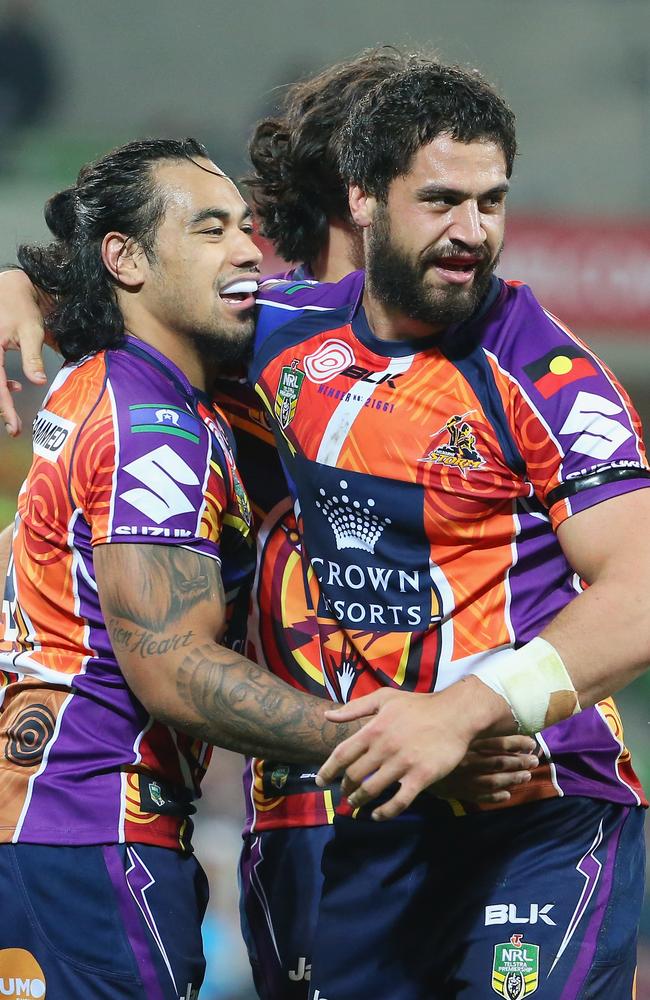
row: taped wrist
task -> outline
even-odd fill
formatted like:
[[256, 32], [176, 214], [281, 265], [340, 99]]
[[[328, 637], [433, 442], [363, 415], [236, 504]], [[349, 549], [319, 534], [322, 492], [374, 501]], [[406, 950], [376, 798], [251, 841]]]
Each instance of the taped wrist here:
[[499, 658], [497, 662], [484, 664], [472, 672], [483, 682], [507, 701], [519, 728], [519, 733], [532, 735], [543, 729], [578, 713], [581, 709], [577, 693], [560, 655], [552, 645], [544, 639], [537, 637], [507, 658]]

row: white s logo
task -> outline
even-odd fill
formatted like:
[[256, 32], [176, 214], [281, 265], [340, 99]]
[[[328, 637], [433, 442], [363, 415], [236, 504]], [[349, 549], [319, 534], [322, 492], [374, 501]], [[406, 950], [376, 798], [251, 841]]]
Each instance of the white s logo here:
[[623, 408], [607, 399], [592, 393], [580, 391], [559, 433], [564, 435], [582, 432], [570, 447], [571, 451], [601, 460], [607, 460], [612, 456], [619, 446], [632, 436], [632, 432], [618, 421], [611, 419], [611, 415], [621, 413]]
[[129, 473], [147, 488], [134, 488], [122, 494], [121, 498], [159, 525], [173, 516], [191, 511], [195, 508], [180, 488], [179, 483], [193, 486], [200, 485], [196, 475], [183, 459], [168, 445], [164, 445], [124, 466], [124, 470]]

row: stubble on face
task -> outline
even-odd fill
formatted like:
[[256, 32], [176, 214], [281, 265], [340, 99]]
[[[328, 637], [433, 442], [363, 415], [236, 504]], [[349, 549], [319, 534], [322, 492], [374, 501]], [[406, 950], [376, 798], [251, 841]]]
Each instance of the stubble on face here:
[[163, 261], [153, 260], [153, 269], [158, 271], [157, 305], [167, 324], [192, 344], [203, 359], [213, 368], [226, 375], [240, 372], [250, 363], [253, 348], [255, 325], [255, 308], [229, 316], [224, 315], [224, 308], [219, 299], [221, 288], [233, 281], [234, 277], [230, 276], [227, 281], [216, 281], [213, 289], [214, 307], [212, 312], [198, 308], [196, 296], [190, 280], [186, 280], [185, 276], [173, 277], [173, 269]]
[[242, 315], [225, 329], [223, 322], [208, 329], [189, 328], [188, 335], [202, 356], [216, 367], [220, 373], [226, 375], [235, 374], [246, 368], [252, 359], [255, 325], [255, 310], [251, 309]]
[[[429, 247], [419, 255], [410, 254], [396, 243], [387, 206], [380, 202], [377, 206], [366, 249], [366, 264], [368, 287], [372, 296], [386, 308], [439, 330], [464, 321], [471, 316], [487, 292], [491, 278], [498, 263], [502, 248], [491, 258], [486, 247], [479, 250], [449, 242]], [[482, 257], [470, 286], [448, 284], [444, 287], [435, 287], [426, 280], [427, 271], [443, 256], [463, 255], [467, 253]]]

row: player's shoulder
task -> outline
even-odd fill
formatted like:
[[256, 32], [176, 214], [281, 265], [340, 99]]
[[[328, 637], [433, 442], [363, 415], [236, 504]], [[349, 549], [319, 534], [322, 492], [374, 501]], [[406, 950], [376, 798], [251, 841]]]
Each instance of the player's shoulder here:
[[494, 308], [485, 316], [482, 344], [504, 370], [527, 383], [535, 382], [542, 371], [557, 371], [574, 363], [574, 367], [600, 366], [599, 360], [581, 339], [559, 318], [552, 313], [539, 301], [530, 287], [519, 281], [505, 281], [499, 278], [500, 292]]
[[117, 456], [122, 467], [157, 448], [164, 448], [164, 457], [174, 452], [193, 468], [196, 463], [202, 470], [208, 429], [197, 412], [195, 393], [186, 376], [169, 359], [142, 341], [131, 337], [119, 348], [99, 352], [89, 363], [103, 372], [103, 387], [94, 397], [88, 395], [80, 408], [81, 424], [81, 444], [100, 441]]
[[364, 272], [358, 271], [350, 274], [337, 283], [320, 283], [307, 279], [269, 279], [261, 283], [258, 295], [258, 311], [254, 349], [255, 359], [252, 370], [258, 370], [279, 343], [287, 340], [296, 343], [320, 331], [342, 326], [352, 318], [362, 298], [364, 285]]
[[283, 309], [287, 311], [299, 311], [303, 309], [322, 310], [336, 309], [356, 302], [363, 288], [364, 278], [364, 271], [356, 271], [347, 275], [337, 283], [319, 282], [311, 278], [295, 275], [264, 278], [260, 284], [257, 299], [259, 309]]

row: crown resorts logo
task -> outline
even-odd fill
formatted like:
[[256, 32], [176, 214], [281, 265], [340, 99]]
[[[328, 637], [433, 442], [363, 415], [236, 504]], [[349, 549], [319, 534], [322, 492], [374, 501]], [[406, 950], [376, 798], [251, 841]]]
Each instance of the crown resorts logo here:
[[371, 509], [375, 504], [375, 499], [368, 498], [364, 507], [359, 500], [351, 500], [346, 493], [349, 484], [344, 480], [340, 480], [340, 487], [343, 492], [341, 496], [327, 496], [324, 488], [319, 490], [320, 495], [324, 498], [322, 502], [316, 500], [316, 507], [322, 512], [333, 530], [338, 550], [352, 548], [374, 553], [376, 545], [386, 526], [391, 524], [390, 518], [382, 518]]

